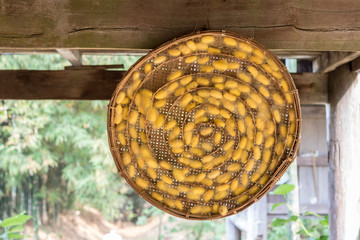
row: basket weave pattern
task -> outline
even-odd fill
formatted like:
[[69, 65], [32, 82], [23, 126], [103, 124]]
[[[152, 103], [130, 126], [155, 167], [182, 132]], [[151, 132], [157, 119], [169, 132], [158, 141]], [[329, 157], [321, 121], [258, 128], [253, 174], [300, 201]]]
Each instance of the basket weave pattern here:
[[214, 219], [231, 215], [243, 210], [258, 200], [272, 188], [295, 158], [298, 150], [301, 124], [300, 105], [297, 91], [290, 75], [282, 63], [267, 50], [251, 40], [240, 37], [234, 33], [209, 31], [190, 35], [164, 44], [139, 60], [126, 74], [115, 90], [108, 108], [108, 131], [109, 143], [114, 160], [119, 173], [142, 197], [158, 208], [178, 217], [201, 220]]

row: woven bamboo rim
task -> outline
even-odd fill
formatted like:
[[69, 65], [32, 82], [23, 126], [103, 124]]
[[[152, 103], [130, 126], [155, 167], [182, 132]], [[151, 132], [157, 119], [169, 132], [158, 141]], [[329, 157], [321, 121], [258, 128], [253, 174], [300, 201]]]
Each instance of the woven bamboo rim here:
[[[220, 31], [207, 31], [196, 33], [165, 43], [137, 61], [127, 72], [116, 88], [109, 103], [107, 124], [109, 145], [118, 172], [139, 195], [158, 208], [177, 217], [195, 220], [212, 220], [236, 214], [256, 202], [269, 191], [285, 172], [297, 155], [300, 141], [301, 117], [299, 96], [291, 76], [284, 65], [273, 54], [251, 39], [242, 38], [235, 33]], [[191, 144], [186, 144], [186, 125], [192, 122], [197, 123], [191, 130]], [[200, 97], [200, 93], [215, 93], [211, 90], [220, 91], [220, 98], [208, 97]], [[192, 153], [197, 136], [201, 142], [195, 146], [202, 150], [203, 156]], [[166, 131], [164, 127], [171, 120], [176, 120], [176, 126]], [[170, 145], [176, 140], [181, 140], [184, 144], [178, 149]], [[202, 121], [194, 117], [201, 109], [205, 112]], [[213, 131], [207, 136], [201, 136], [200, 131], [207, 128]], [[183, 172], [180, 181], [173, 173], [175, 169]], [[205, 155], [215, 156], [209, 163], [203, 162]], [[245, 105], [243, 116], [234, 106]], [[215, 119], [221, 119], [226, 125], [221, 127], [215, 124]], [[205, 173], [205, 179], [211, 180], [211, 186], [200, 179]], [[213, 77], [223, 78], [223, 82], [217, 85]], [[179, 185], [186, 186], [190, 191], [179, 191]], [[215, 135], [221, 135], [221, 142], [215, 143]], [[234, 144], [225, 151], [225, 145], [230, 142]], [[204, 148], [207, 143], [213, 146], [209, 151]], [[182, 84], [191, 77], [190, 83], [185, 83], [183, 92]], [[191, 97], [190, 102], [184, 101], [189, 93]], [[214, 112], [214, 108], [222, 111], [223, 115]], [[217, 171], [221, 172], [219, 176], [211, 179]], [[200, 82], [199, 78], [207, 79], [208, 83]], [[159, 98], [164, 91], [166, 96], [163, 100]], [[234, 153], [242, 153], [240, 160]], [[230, 99], [237, 98], [233, 101], [225, 100], [225, 95]], [[238, 126], [245, 126], [245, 131], [241, 131]], [[246, 145], [241, 147], [241, 142], [244, 138]], [[237, 169], [230, 171], [229, 164]], [[250, 71], [251, 66], [258, 71]], [[272, 137], [274, 141], [265, 142]], [[143, 89], [151, 90], [150, 94]], [[182, 160], [187, 158], [191, 163]], [[171, 180], [162, 177], [167, 175]], [[237, 89], [245, 91], [238, 93]], [[166, 170], [164, 162], [168, 163]], [[165, 184], [164, 180], [171, 181]]]

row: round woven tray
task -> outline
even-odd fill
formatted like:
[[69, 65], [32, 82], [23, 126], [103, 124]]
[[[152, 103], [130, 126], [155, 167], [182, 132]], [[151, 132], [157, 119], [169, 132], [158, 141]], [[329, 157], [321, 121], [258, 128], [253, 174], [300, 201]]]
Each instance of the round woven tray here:
[[166, 43], [140, 59], [130, 68], [116, 88], [110, 101], [108, 109], [108, 138], [111, 151], [120, 176], [124, 177], [130, 186], [146, 200], [163, 211], [182, 218], [201, 220], [215, 219], [234, 214], [245, 209], [265, 195], [279, 179], [293, 161], [298, 151], [301, 120], [299, 97], [293, 81], [285, 66], [270, 52], [250, 39], [243, 38], [234, 33], [215, 31], [208, 31], [189, 35]]

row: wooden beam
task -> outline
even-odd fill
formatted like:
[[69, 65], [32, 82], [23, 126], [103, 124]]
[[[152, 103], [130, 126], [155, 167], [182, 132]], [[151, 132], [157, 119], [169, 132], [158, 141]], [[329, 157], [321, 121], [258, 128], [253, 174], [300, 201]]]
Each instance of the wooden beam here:
[[[120, 81], [125, 71], [107, 71], [103, 69], [88, 69], [86, 70], [81, 69], [77, 70], [46, 71], [26, 70], [6, 70], [0, 71], [0, 99], [66, 99], [89, 100], [109, 100], [118, 82]], [[301, 74], [292, 74], [295, 83], [298, 87], [301, 103], [317, 103], [327, 101], [327, 76], [321, 74], [303, 73]]]
[[[297, 162], [298, 166], [308, 166], [312, 167], [313, 165], [313, 160], [311, 156], [298, 156], [297, 158]], [[316, 166], [328, 166], [328, 156], [318, 156], [314, 158], [316, 159], [315, 160]]]
[[293, 79], [298, 89], [300, 97], [300, 104], [313, 104], [328, 103], [328, 74], [312, 73], [301, 73], [299, 74], [292, 74]]
[[57, 49], [57, 52], [63, 57], [69, 61], [72, 65], [73, 66], [81, 66], [82, 64], [82, 55], [80, 51], [78, 50], [61, 49]]
[[360, 72], [360, 57], [358, 58], [357, 58], [350, 63], [350, 67], [352, 72]]
[[338, 67], [342, 65], [350, 62], [360, 56], [360, 51], [356, 52], [325, 52], [316, 59], [315, 60], [313, 64], [314, 72], [325, 73], [335, 70]]
[[207, 1], [193, 0], [188, 1], [178, 0], [169, 1], [115, 0], [94, 1], [78, 0], [56, 1], [41, 0], [33, 1], [29, 0], [17, 1], [3, 0], [1, 4], [0, 17], [1, 21], [0, 36], [0, 47], [7, 48], [102, 48], [135, 49], [152, 49], [167, 41], [192, 32], [206, 29], [235, 31], [247, 37], [251, 37], [270, 49], [330, 51], [360, 51], [360, 1], [356, 0], [339, 1], [335, 0], [281, 0], [263, 1], [259, 0], [249, 1], [223, 1], [211, 0]]

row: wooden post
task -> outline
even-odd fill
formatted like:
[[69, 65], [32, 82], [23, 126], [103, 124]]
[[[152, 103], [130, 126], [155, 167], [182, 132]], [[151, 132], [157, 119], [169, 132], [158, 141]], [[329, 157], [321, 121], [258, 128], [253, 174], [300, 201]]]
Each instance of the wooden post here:
[[359, 172], [360, 166], [360, 131], [359, 127], [360, 119], [359, 99], [360, 93], [360, 85], [358, 75], [350, 71], [350, 64], [346, 64], [329, 73], [329, 97], [331, 109], [331, 121], [330, 134], [331, 138], [329, 170], [330, 212], [329, 216], [330, 226], [330, 239], [338, 240], [347, 239], [355, 239], [358, 234], [360, 223], [360, 193], [359, 188], [360, 176]]
[[[291, 192], [288, 195], [288, 202], [290, 206], [289, 213], [291, 215], [299, 216], [300, 215], [299, 196], [299, 191], [298, 174], [297, 163], [296, 158], [294, 162], [294, 163], [290, 165], [289, 170], [289, 182], [287, 183], [294, 185], [295, 189]], [[292, 240], [300, 240], [300, 235], [296, 233], [300, 230], [300, 226], [298, 222], [297, 221], [295, 222], [291, 222], [290, 227], [290, 235]]]

